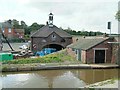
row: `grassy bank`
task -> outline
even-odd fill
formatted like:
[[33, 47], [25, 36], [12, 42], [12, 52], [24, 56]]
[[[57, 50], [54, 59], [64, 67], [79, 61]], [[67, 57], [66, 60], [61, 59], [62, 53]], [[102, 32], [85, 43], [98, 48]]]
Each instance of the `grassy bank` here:
[[7, 61], [3, 61], [3, 64], [25, 64], [38, 63], [57, 63], [64, 62], [62, 63], [67, 62], [78, 62], [76, 60], [69, 55], [67, 53], [66, 49], [64, 50], [62, 50], [58, 52], [51, 54], [41, 57], [35, 58], [25, 58], [13, 60]]

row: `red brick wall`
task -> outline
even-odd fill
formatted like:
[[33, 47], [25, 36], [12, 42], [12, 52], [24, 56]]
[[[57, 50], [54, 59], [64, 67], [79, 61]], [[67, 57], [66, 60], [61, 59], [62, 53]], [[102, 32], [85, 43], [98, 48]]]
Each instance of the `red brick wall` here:
[[[117, 44], [112, 44], [112, 48], [113, 46], [112, 51], [112, 58], [111, 62], [114, 63], [118, 63], [119, 57], [118, 59], [119, 54], [119, 50], [120, 46]], [[114, 42], [118, 42], [118, 41], [114, 39]]]
[[[94, 63], [95, 62], [94, 59], [94, 48], [106, 48], [106, 61], [104, 62], [109, 63], [115, 63], [116, 59], [116, 55], [113, 55], [113, 47], [115, 50], [117, 49], [112, 46], [110, 46], [112, 45], [107, 43], [107, 42], [112, 41], [114, 40], [108, 40], [106, 41], [105, 41], [100, 44], [99, 44], [96, 46], [86, 51], [83, 51], [82, 49], [81, 54], [81, 61], [84, 63]], [[67, 50], [68, 54], [75, 58], [77, 57], [76, 52], [71, 49], [73, 48], [67, 48]]]
[[24, 32], [20, 32], [18, 33], [13, 30], [13, 36], [17, 38], [22, 38], [20, 37], [24, 38]]
[[19, 34], [18, 36], [17, 32], [15, 32], [13, 28], [11, 28], [11, 32], [8, 31], [8, 28], [4, 28], [4, 35], [8, 38], [19, 38], [21, 35], [24, 39], [24, 32], [19, 33]]
[[86, 63], [86, 51], [83, 51], [82, 49], [81, 54], [81, 59], [82, 63]]
[[[35, 51], [41, 51], [43, 47], [47, 46], [45, 45], [54, 44], [60, 45], [65, 48], [66, 48], [66, 46], [72, 43], [72, 38], [67, 38], [61, 37], [57, 34], [55, 33], [50, 34], [48, 37], [44, 37], [32, 38], [31, 39], [32, 46], [31, 45], [32, 50], [33, 51], [37, 52]], [[51, 37], [53, 34], [56, 35], [56, 40], [54, 41], [52, 41]], [[32, 47], [35, 43], [36, 44], [36, 48], [34, 48]], [[61, 42], [61, 39], [64, 39], [65, 41], [66, 42]], [[43, 39], [47, 41], [46, 42], [42, 42]]]
[[91, 49], [87, 50], [86, 55], [86, 59], [87, 63], [94, 63], [94, 48], [107, 48], [106, 53], [106, 63], [111, 63], [112, 55], [112, 46], [106, 42], [111, 41], [109, 40], [106, 41], [96, 46]]
[[73, 48], [68, 48], [67, 46], [67, 50], [68, 54], [74, 58], [76, 58], [77, 57], [76, 52], [71, 49]]

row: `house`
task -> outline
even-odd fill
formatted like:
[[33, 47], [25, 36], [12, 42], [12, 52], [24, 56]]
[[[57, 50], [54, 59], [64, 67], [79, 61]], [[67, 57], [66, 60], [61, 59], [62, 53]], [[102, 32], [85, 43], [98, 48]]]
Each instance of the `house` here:
[[25, 33], [24, 29], [17, 29], [13, 28], [11, 24], [8, 22], [2, 22], [4, 23], [0, 23], [1, 28], [0, 29], [0, 33], [2, 31], [5, 36], [9, 39], [18, 38], [24, 38], [24, 31]]
[[13, 37], [20, 38], [24, 38], [24, 33], [25, 33], [24, 29], [14, 29], [13, 32]]
[[49, 15], [49, 22], [47, 22], [47, 24], [31, 35], [31, 48], [33, 52], [40, 51], [44, 48], [54, 48], [58, 51], [64, 48], [66, 48], [66, 46], [72, 43], [72, 36], [66, 32], [54, 25], [53, 24], [53, 15], [51, 12]]
[[83, 63], [89, 64], [90, 62], [90, 64], [97, 63], [115, 63], [115, 58], [112, 57], [113, 53], [112, 50], [113, 52], [113, 45], [107, 42], [114, 42], [115, 40], [114, 38], [104, 37], [106, 38], [100, 37], [102, 38], [97, 38], [93, 37], [95, 38], [91, 38], [83, 37], [85, 38], [80, 38], [78, 41], [67, 46], [67, 50], [68, 54], [69, 54], [78, 60], [79, 60]]

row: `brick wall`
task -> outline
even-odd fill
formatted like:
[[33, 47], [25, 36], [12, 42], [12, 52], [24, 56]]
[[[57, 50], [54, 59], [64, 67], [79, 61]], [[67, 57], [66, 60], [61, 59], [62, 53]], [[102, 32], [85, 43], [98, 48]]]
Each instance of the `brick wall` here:
[[86, 60], [86, 51], [83, 51], [82, 49], [81, 54], [81, 59], [82, 63], [87, 63]]
[[76, 59], [77, 57], [76, 53], [72, 48], [68, 48], [67, 46], [67, 51], [69, 55]]
[[[8, 29], [10, 28], [4, 28], [4, 30], [3, 34], [8, 38], [20, 38], [20, 37], [24, 38], [24, 32], [17, 32], [19, 33], [15, 32], [15, 29], [11, 28], [11, 32], [10, 33]], [[1, 30], [0, 29], [0, 31], [1, 31]]]
[[111, 63], [112, 55], [112, 48], [111, 44], [106, 43], [111, 40], [108, 40], [104, 42], [88, 50], [87, 49], [86, 55], [86, 59], [87, 63], [95, 63], [94, 58], [95, 57], [94, 54], [94, 48], [107, 48], [106, 51], [106, 63]]
[[[53, 33], [51, 34], [47, 37], [43, 37], [31, 38], [32, 42], [31, 40], [32, 46], [31, 47], [33, 52], [34, 51], [39, 51], [43, 49], [43, 47], [47, 46], [45, 45], [54, 44], [59, 45], [65, 48], [66, 48], [66, 46], [72, 43], [72, 38], [63, 38], [56, 34], [57, 33]], [[52, 41], [52, 38], [51, 38], [53, 34], [56, 36], [56, 40], [54, 41]], [[32, 47], [35, 43], [36, 44], [36, 48], [34, 48]], [[61, 42], [62, 39], [66, 40], [64, 41], [66, 42]], [[43, 42], [44, 39], [46, 42]]]
[[[105, 47], [106, 53], [106, 61], [104, 62], [109, 63], [115, 63], [116, 59], [117, 59], [118, 51], [117, 49], [116, 51], [117, 46], [116, 48], [114, 47], [110, 44], [107, 43], [114, 40], [110, 39], [108, 40], [107, 40], [103, 42], [102, 43], [97, 45], [86, 51], [82, 50], [81, 53], [81, 61], [84, 63], [95, 63], [94, 56], [95, 58], [94, 53], [94, 48], [100, 48], [104, 49]], [[77, 58], [76, 52], [72, 50], [74, 49], [70, 48], [67, 48], [67, 52], [70, 53], [68, 54], [75, 58]], [[116, 52], [116, 53], [114, 56], [113, 52], [114, 54], [113, 47]]]
[[[112, 48], [113, 46], [112, 51], [112, 58], [111, 62], [113, 63], [117, 63], [118, 65], [118, 62], [120, 54], [119, 55], [120, 51], [120, 46], [117, 44], [112, 44]], [[114, 42], [119, 42], [119, 39], [118, 41], [115, 39], [114, 38]]]

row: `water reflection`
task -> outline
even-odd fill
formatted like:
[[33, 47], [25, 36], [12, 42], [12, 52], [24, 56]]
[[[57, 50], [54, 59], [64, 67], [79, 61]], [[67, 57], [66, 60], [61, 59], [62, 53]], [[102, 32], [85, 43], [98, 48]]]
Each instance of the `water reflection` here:
[[81, 79], [88, 84], [92, 84], [93, 83], [98, 82], [109, 79], [114, 78], [118, 78], [118, 70], [116, 69], [104, 69], [106, 70], [100, 69], [101, 70], [97, 69], [95, 70], [85, 70], [79, 71], [79, 78]]
[[100, 69], [101, 70], [97, 69], [93, 69], [95, 70], [89, 69], [85, 70], [84, 68], [84, 70], [80, 69], [76, 70], [77, 69], [73, 70], [75, 69], [71, 70], [47, 70], [41, 71], [27, 72], [23, 72], [15, 73], [17, 72], [11, 73], [4, 73], [2, 74], [2, 78], [3, 86], [1, 87], [6, 88], [17, 88], [15, 87], [20, 88], [75, 88], [83, 86], [97, 82], [113, 78], [117, 78], [118, 76], [118, 70], [116, 69], [104, 69], [106, 70]]
[[86, 85], [84, 81], [83, 83], [83, 80], [81, 80], [77, 77], [70, 71], [69, 71], [65, 73], [61, 76], [56, 77], [53, 83], [53, 87], [56, 88], [61, 88], [59, 87], [66, 88], [66, 87], [69, 88], [73, 88], [77, 87], [84, 86]]

